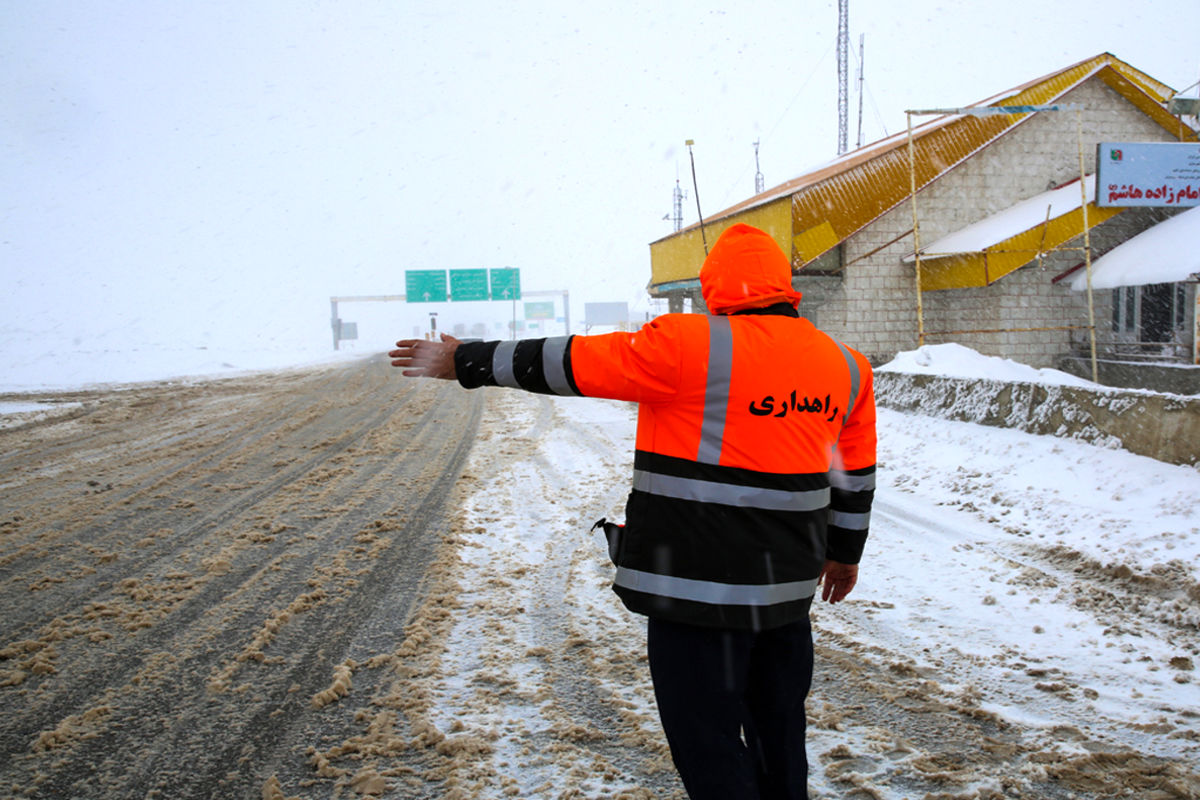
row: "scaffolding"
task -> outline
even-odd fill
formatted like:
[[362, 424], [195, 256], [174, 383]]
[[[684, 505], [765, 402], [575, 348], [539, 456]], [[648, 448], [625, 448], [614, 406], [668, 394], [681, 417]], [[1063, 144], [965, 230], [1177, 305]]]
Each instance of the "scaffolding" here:
[[[1092, 379], [1098, 382], [1098, 374], [1094, 300], [1093, 296], [1090, 235], [1082, 127], [1082, 106], [1078, 104], [990, 106], [907, 110], [907, 140], [909, 160], [910, 197], [913, 225], [918, 346], [925, 345], [925, 328], [922, 281], [922, 258], [932, 258], [954, 256], [961, 253], [922, 253], [917, 194], [915, 143], [913, 131], [913, 116], [989, 116], [1074, 111], [1076, 115], [1076, 124], [1083, 235], [1083, 247], [1057, 247], [1051, 249], [1064, 250], [1083, 250], [1086, 273], [1088, 321], [1087, 326], [1061, 326], [937, 331], [932, 333], [943, 335], [1032, 332], [1039, 331], [1088, 330]], [[1032, 252], [1040, 262], [1046, 251], [1042, 247]], [[1048, 207], [1046, 227], [1049, 223], [1050, 210]]]

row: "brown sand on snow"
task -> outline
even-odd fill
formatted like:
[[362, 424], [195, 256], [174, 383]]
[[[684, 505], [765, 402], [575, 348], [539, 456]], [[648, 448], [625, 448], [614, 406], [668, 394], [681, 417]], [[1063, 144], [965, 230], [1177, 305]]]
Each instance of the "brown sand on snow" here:
[[[20, 798], [65, 797], [459, 798], [538, 797], [683, 798], [655, 718], [639, 625], [604, 592], [605, 556], [583, 532], [596, 502], [619, 511], [629, 456], [601, 437], [576, 443], [589, 462], [563, 471], [547, 461], [538, 443], [563, 429], [550, 401], [509, 392], [465, 393], [452, 386], [401, 380], [379, 360], [310, 371], [54, 395], [63, 411], [25, 414], [0, 428], [0, 594], [6, 614], [0, 628], [0, 794]], [[1005, 798], [1200, 798], [1195, 765], [1161, 759], [1095, 741], [1081, 722], [1044, 735], [984, 712], [970, 687], [945, 687], [905, 656], [851, 636], [822, 635], [810, 712], [813, 731], [845, 734], [845, 743], [810, 753], [840, 797], [957, 800]], [[534, 555], [494, 551], [489, 530], [506, 523], [517, 505], [540, 510], [523, 524], [560, 526], [565, 532]], [[1150, 598], [1159, 587], [1083, 564], [1086, 602], [1129, 606], [1126, 589]], [[1038, 689], [1065, 704], [1089, 690], [1030, 664]], [[471, 504], [527, 473], [533, 497], [509, 499], [509, 508]], [[1197, 737], [1194, 718], [1147, 735]], [[1183, 653], [1168, 666], [1183, 680], [1193, 680], [1194, 661]], [[1146, 600], [1144, 613], [1170, 618], [1170, 607]], [[1034, 569], [1028, 580], [1062, 580]], [[1069, 554], [1046, 554], [1047, 569]]]
[[[22, 797], [380, 796], [451, 797], [487, 789], [497, 770], [486, 763], [499, 732], [436, 724], [430, 714], [447, 625], [461, 612], [458, 553], [470, 532], [453, 509], [476, 479], [456, 483], [476, 431], [484, 394], [465, 395], [454, 387], [401, 380], [380, 361], [349, 366], [193, 383], [178, 382], [45, 396], [63, 408], [7, 420], [0, 471], [3, 508], [12, 510], [0, 523], [0, 587], [7, 612], [0, 640], [0, 696], [7, 709], [0, 726], [0, 794]], [[659, 741], [638, 752], [636, 738], [621, 739], [621, 723], [607, 721], [604, 700], [588, 697], [582, 716], [565, 708], [528, 757], [557, 757], [564, 749], [579, 756], [578, 773], [615, 780], [625, 772], [605, 762], [653, 760], [655, 774], [671, 778]], [[492, 672], [474, 678], [481, 699], [524, 694], [497, 655]], [[495, 600], [480, 600], [480, 612], [503, 620], [522, 613]], [[561, 658], [561, 642], [551, 641], [527, 657], [547, 664]], [[530, 695], [545, 699], [555, 688], [544, 684]], [[573, 678], [555, 666], [556, 685]], [[584, 720], [597, 715], [605, 731]]]

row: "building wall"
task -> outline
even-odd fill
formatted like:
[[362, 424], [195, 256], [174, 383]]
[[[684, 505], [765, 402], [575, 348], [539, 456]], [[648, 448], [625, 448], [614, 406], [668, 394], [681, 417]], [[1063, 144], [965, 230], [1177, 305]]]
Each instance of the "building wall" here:
[[[921, 191], [917, 197], [922, 242], [931, 241], [1079, 176], [1079, 141], [1076, 112], [1039, 113]], [[881, 363], [917, 346], [917, 307], [913, 266], [901, 260], [913, 251], [912, 207], [906, 201], [845, 242], [842, 286], [815, 292], [808, 310], [801, 306], [821, 327]], [[925, 331], [960, 331], [968, 329], [1045, 328], [1087, 324], [1087, 294], [1072, 292], [1066, 282], [1052, 283], [1053, 278], [1083, 260], [1082, 250], [1064, 250], [1022, 268], [988, 287], [927, 292], [923, 296]], [[1095, 78], [1071, 91], [1061, 101], [1082, 104], [1083, 154], [1086, 172], [1094, 171], [1095, 147], [1099, 141], [1175, 141], [1103, 82]], [[1038, 331], [927, 335], [926, 344], [955, 341], [989, 355], [1008, 357], [1037, 367], [1052, 366], [1071, 349], [1072, 339], [1086, 341], [1087, 331]], [[1095, 293], [1095, 316], [1098, 328], [1111, 322], [1111, 292]], [[1093, 232], [1123, 220], [1128, 211]], [[1066, 246], [1082, 247], [1082, 237]], [[806, 290], [803, 276], [797, 286]]]

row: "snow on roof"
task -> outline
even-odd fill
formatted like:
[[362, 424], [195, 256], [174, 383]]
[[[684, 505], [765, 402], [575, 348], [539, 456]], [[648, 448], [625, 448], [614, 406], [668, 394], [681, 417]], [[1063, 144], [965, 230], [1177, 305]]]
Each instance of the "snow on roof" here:
[[[1119, 245], [1092, 263], [1092, 289], [1109, 289], [1125, 286], [1180, 282], [1185, 281], [1200, 272], [1200, 206], [1175, 215]], [[1073, 290], [1084, 291], [1087, 285], [1086, 273], [1080, 270], [1069, 284]]]
[[[1053, 219], [1075, 210], [1081, 206], [1082, 200], [1077, 178], [1061, 186], [1022, 201], [1004, 210], [943, 237], [921, 248], [922, 255], [931, 254], [965, 253], [980, 252], [989, 247], [1042, 224], [1046, 221], [1049, 207], [1049, 218]], [[1085, 191], [1088, 198], [1093, 198], [1095, 189], [1095, 175], [1087, 175], [1085, 181]], [[910, 254], [904, 260], [909, 263], [915, 260], [915, 256]]]

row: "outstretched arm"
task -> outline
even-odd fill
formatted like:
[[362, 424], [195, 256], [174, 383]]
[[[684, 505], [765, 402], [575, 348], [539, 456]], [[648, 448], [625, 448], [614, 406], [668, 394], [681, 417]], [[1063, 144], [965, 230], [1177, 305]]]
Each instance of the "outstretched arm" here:
[[412, 377], [429, 377], [450, 380], [457, 378], [454, 355], [461, 342], [452, 336], [442, 333], [440, 341], [429, 341], [421, 339], [411, 339], [401, 340], [396, 343], [396, 348], [388, 353], [393, 367], [401, 368], [403, 376]]

